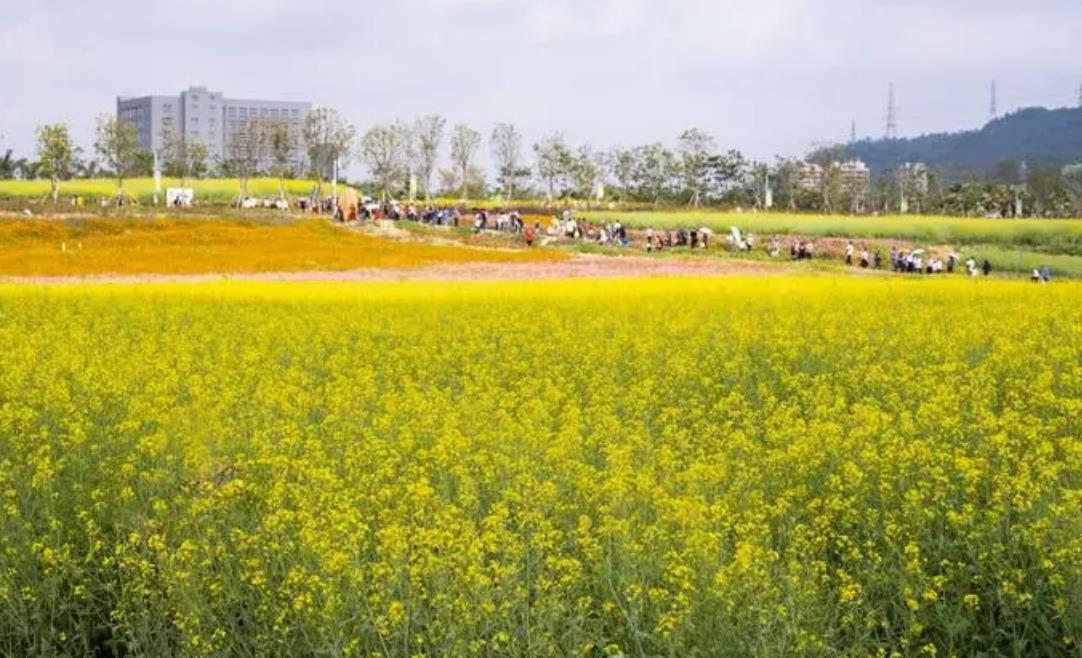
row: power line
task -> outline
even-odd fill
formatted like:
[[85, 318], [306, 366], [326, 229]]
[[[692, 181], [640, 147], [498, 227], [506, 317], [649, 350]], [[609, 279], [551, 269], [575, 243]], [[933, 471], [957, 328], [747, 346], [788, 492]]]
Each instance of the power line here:
[[892, 81], [889, 85], [888, 98], [887, 118], [885, 136], [886, 139], [897, 139], [897, 112], [895, 92], [895, 85]]

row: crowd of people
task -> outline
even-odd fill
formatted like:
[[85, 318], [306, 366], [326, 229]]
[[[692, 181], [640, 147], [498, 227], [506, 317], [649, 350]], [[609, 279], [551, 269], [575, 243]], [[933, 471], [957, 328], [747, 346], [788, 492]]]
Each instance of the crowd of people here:
[[[586, 219], [573, 217], [569, 210], [562, 215], [555, 216], [545, 231], [549, 238], [575, 240], [605, 246], [611, 246], [624, 248], [636, 246], [635, 237], [625, 224], [618, 220], [595, 223]], [[707, 228], [690, 228], [684, 227], [668, 230], [656, 230], [651, 227], [641, 233], [641, 246], [649, 253], [678, 248], [695, 249], [708, 249], [711, 243], [712, 231]]]
[[[596, 223], [587, 219], [574, 217], [570, 211], [554, 216], [546, 228], [538, 220], [528, 224], [519, 211], [492, 211], [474, 208], [472, 212], [472, 227], [474, 234], [490, 231], [521, 235], [528, 246], [533, 246], [541, 235], [552, 240], [571, 240], [618, 248], [639, 247], [650, 253], [676, 249], [709, 249], [713, 240], [713, 232], [708, 227], [692, 228], [683, 227], [663, 230], [648, 227], [635, 235], [619, 220]], [[465, 218], [459, 208], [428, 206], [419, 211], [413, 204], [403, 205], [396, 202], [377, 204], [366, 198], [358, 209], [357, 219], [390, 220], [406, 220], [434, 226], [459, 227]], [[888, 255], [890, 271], [898, 273], [930, 275], [955, 272], [962, 257], [952, 249], [945, 259], [921, 249], [907, 250], [892, 246]], [[885, 264], [881, 250], [864, 247], [859, 250], [851, 240], [846, 243], [843, 257], [845, 265], [865, 269], [882, 270]], [[788, 243], [789, 258], [795, 262], [817, 258], [817, 247], [811, 240], [797, 239]], [[754, 236], [741, 234], [738, 228], [734, 227], [724, 241], [730, 251], [753, 251], [756, 241]], [[972, 277], [990, 275], [993, 268], [988, 258], [979, 263], [971, 256], [964, 261], [965, 273]], [[773, 236], [765, 246], [768, 256], [774, 259], [782, 255], [785, 245], [781, 237]], [[1051, 271], [1046, 265], [1032, 270], [1031, 280], [1041, 283], [1051, 282]]]

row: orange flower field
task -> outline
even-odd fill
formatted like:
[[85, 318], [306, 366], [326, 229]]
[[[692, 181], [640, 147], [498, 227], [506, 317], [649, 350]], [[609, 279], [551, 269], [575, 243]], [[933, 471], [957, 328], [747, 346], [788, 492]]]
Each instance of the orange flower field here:
[[349, 230], [318, 220], [295, 221], [218, 219], [157, 219], [141, 220], [94, 219], [82, 220], [13, 220], [0, 222], [0, 276], [64, 276], [289, 272], [322, 270], [339, 271], [365, 268], [407, 268], [444, 263], [501, 262], [519, 263], [566, 259], [566, 254], [545, 250], [496, 250], [388, 239]]

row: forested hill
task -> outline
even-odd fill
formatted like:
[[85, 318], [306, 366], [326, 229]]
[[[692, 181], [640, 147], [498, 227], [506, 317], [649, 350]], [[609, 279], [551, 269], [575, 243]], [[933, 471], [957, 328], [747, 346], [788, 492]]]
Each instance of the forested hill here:
[[1035, 165], [1061, 166], [1068, 163], [1082, 162], [1082, 108], [1062, 109], [1026, 108], [992, 121], [979, 130], [927, 135], [915, 138], [888, 140], [865, 140], [845, 146], [846, 155], [864, 160], [876, 173], [910, 162], [922, 162], [936, 168], [949, 180], [990, 173], [998, 163], [1009, 160]]

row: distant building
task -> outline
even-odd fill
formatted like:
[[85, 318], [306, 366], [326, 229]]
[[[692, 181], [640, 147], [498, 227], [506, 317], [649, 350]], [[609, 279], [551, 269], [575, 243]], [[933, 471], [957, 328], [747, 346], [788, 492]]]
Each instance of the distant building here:
[[806, 161], [798, 163], [796, 183], [801, 190], [827, 193], [824, 189], [829, 173], [831, 177], [829, 183], [832, 188], [837, 184], [841, 189], [831, 193], [832, 196], [840, 192], [848, 198], [850, 211], [856, 213], [864, 211], [870, 192], [871, 176], [869, 167], [861, 160], [856, 159], [843, 162], [833, 162], [827, 167]]
[[232, 135], [255, 118], [284, 122], [288, 127], [295, 146], [291, 163], [294, 168], [301, 168], [305, 158], [303, 135], [304, 122], [311, 109], [311, 103], [282, 101], [228, 99], [220, 92], [213, 92], [204, 87], [192, 87], [176, 96], [117, 97], [117, 118], [136, 125], [141, 145], [149, 151], [160, 152], [163, 147], [162, 135], [165, 128], [172, 125], [185, 140], [204, 142], [213, 161], [226, 159]]
[[901, 167], [900, 172], [903, 190], [908, 194], [912, 194], [927, 195], [929, 190], [929, 168], [923, 163], [907, 163]]
[[870, 190], [871, 173], [869, 167], [862, 161], [858, 159], [848, 161], [832, 165], [840, 169], [843, 187], [855, 193], [859, 192], [860, 194], [867, 195]]
[[823, 181], [824, 171], [822, 166], [814, 163], [804, 162], [799, 162], [797, 168], [797, 184], [802, 190], [816, 191], [821, 188]]
[[866, 203], [869, 197], [871, 188], [871, 173], [869, 168], [862, 160], [856, 159], [841, 163], [834, 163], [832, 167], [837, 167], [840, 171], [842, 187], [850, 198], [851, 212], [864, 212]]
[[[841, 182], [844, 189], [855, 191], [862, 190], [866, 193], [870, 188], [870, 169], [863, 161], [857, 159], [844, 162], [835, 162], [830, 165], [831, 169], [837, 169], [840, 173]], [[797, 183], [800, 188], [807, 190], [819, 190], [823, 183], [826, 171], [824, 167], [818, 164], [807, 162], [801, 162], [798, 166], [798, 172]]]

